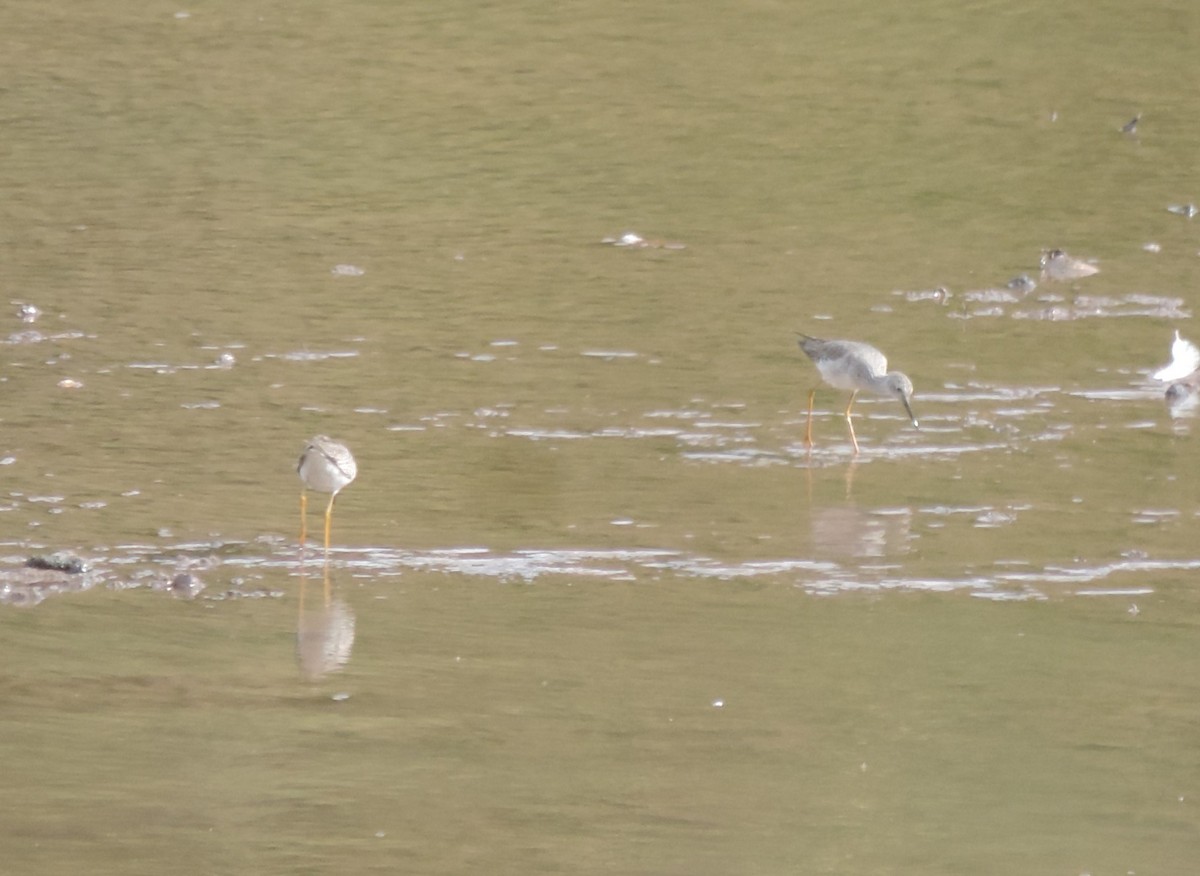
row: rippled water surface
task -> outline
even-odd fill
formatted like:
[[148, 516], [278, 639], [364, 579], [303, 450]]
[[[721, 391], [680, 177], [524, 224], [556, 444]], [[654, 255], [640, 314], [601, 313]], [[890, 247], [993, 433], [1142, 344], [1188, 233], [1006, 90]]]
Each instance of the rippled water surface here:
[[[82, 8], [10, 3], [0, 41], [5, 149], [0, 257], [0, 617], [3, 633], [0, 854], [16, 872], [827, 873], [1190, 873], [1200, 856], [1197, 654], [1200, 506], [1195, 395], [1169, 405], [1151, 373], [1169, 359], [1174, 330], [1195, 339], [1199, 101], [1185, 74], [1195, 55], [1186, 4], [1139, 11], [923, 3], [899, 13], [838, 3], [618, 6], [211, 3], [191, 9], [121, 2]], [[817, 388], [811, 449], [804, 440], [815, 370], [796, 346], [796, 332], [874, 342], [916, 385], [917, 431], [896, 402], [863, 395], [853, 407], [861, 454], [853, 454], [840, 390]], [[344, 439], [357, 454], [360, 476], [338, 499], [330, 554], [299, 544], [297, 454], [317, 432]], [[1043, 276], [1039, 259], [1057, 247], [1101, 270], [1071, 281]], [[26, 568], [31, 556], [83, 571]]]

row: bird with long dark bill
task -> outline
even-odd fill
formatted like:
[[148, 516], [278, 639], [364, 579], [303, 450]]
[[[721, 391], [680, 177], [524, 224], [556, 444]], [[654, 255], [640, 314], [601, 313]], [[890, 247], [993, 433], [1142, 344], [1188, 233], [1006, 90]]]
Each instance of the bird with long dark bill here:
[[[851, 410], [858, 393], [864, 390], [880, 395], [896, 398], [902, 403], [914, 426], [920, 428], [911, 406], [913, 386], [909, 378], [900, 371], [887, 371], [887, 359], [880, 350], [863, 342], [844, 340], [825, 340], [799, 333], [799, 347], [814, 363], [823, 381], [834, 388], [851, 392], [844, 414], [847, 422], [855, 453], [860, 453], [851, 417]], [[808, 448], [812, 447], [812, 417], [816, 386], [810, 390], [808, 401], [808, 417], [805, 437]]]

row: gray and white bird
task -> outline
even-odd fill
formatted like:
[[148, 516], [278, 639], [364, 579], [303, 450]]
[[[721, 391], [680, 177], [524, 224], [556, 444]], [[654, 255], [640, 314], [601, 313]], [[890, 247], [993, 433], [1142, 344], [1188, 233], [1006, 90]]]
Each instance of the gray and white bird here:
[[[799, 347], [813, 362], [825, 383], [837, 389], [848, 390], [851, 394], [844, 413], [856, 455], [859, 449], [851, 417], [851, 410], [858, 393], [865, 390], [880, 395], [896, 398], [902, 403], [914, 426], [920, 428], [911, 406], [913, 386], [909, 378], [899, 371], [887, 371], [887, 358], [880, 350], [866, 343], [846, 340], [824, 340], [799, 333]], [[813, 405], [816, 389], [815, 385], [809, 392], [806, 440], [808, 447], [812, 447], [812, 421]]]
[[1191, 397], [1200, 390], [1200, 349], [1195, 344], [1181, 336], [1180, 332], [1176, 329], [1171, 347], [1171, 362], [1151, 374], [1152, 379], [1168, 384], [1165, 395], [1168, 401], [1174, 403]]
[[1153, 373], [1151, 378], [1163, 382], [1169, 382], [1181, 379], [1189, 376], [1200, 369], [1200, 351], [1195, 344], [1182, 337], [1179, 331], [1175, 330], [1171, 350], [1171, 362]]
[[304, 485], [301, 494], [301, 526], [300, 543], [303, 548], [307, 530], [306, 526], [307, 490], [331, 494], [325, 513], [324, 536], [324, 545], [327, 557], [329, 550], [333, 507], [338, 493], [356, 479], [357, 473], [357, 464], [353, 455], [346, 445], [323, 435], [318, 435], [308, 441], [297, 463], [297, 472]]

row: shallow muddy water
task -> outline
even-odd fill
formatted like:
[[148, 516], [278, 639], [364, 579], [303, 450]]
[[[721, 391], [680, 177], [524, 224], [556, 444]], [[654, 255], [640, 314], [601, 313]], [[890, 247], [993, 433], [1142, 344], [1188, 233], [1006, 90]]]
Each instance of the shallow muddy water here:
[[[17, 871], [559, 873], [1189, 873], [1200, 855], [1196, 584], [1200, 563], [1196, 404], [1168, 405], [1150, 373], [1168, 360], [1174, 330], [1193, 340], [1200, 238], [1186, 205], [1200, 197], [1194, 152], [1200, 129], [1188, 6], [1141, 11], [920, 4], [901, 15], [824, 3], [678, 7], [215, 3], [194, 10], [124, 2], [86, 10], [10, 5], [0, 55], [7, 134], [0, 267], [0, 613], [5, 701], [0, 750], [8, 766], [0, 851]], [[808, 392], [818, 381], [795, 332], [873, 342], [916, 384], [917, 431], [897, 402], [863, 396], [855, 403], [856, 457], [844, 419], [845, 393], [818, 388], [811, 450], [804, 441]], [[330, 558], [299, 546], [297, 454], [317, 432], [347, 441], [361, 472], [337, 501]], [[1040, 276], [1039, 257], [1055, 247], [1097, 264], [1100, 273], [1062, 282]], [[24, 561], [62, 551], [87, 563], [84, 573], [29, 572]]]

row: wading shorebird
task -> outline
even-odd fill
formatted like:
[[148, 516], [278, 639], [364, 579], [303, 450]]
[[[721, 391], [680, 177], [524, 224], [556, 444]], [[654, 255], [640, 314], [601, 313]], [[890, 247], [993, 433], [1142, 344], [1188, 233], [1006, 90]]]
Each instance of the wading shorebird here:
[[1186, 378], [1200, 370], [1200, 350], [1193, 343], [1182, 337], [1179, 331], [1175, 330], [1171, 350], [1172, 359], [1170, 363], [1156, 371], [1151, 375], [1153, 379], [1163, 382], [1170, 382]]
[[304, 485], [301, 494], [301, 526], [300, 543], [303, 548], [307, 532], [306, 522], [307, 500], [307, 489], [331, 494], [325, 513], [324, 536], [324, 545], [327, 558], [330, 545], [331, 523], [333, 508], [338, 493], [356, 479], [357, 465], [352, 453], [346, 445], [323, 435], [318, 435], [308, 441], [297, 463], [297, 472]]
[[[867, 343], [844, 340], [823, 340], [799, 333], [799, 347], [813, 361], [823, 381], [834, 388], [851, 391], [850, 399], [844, 411], [855, 453], [860, 452], [851, 418], [851, 409], [858, 393], [864, 390], [898, 399], [902, 403], [914, 426], [920, 428], [912, 410], [910, 400], [913, 393], [913, 386], [909, 378], [901, 372], [887, 370], [887, 359], [881, 351]], [[808, 416], [805, 438], [808, 448], [812, 447], [812, 422], [813, 404], [817, 386], [810, 390], [808, 402]]]
[[1151, 374], [1152, 378], [1163, 383], [1168, 383], [1166, 397], [1169, 402], [1178, 402], [1200, 391], [1200, 348], [1187, 339], [1182, 338], [1180, 332], [1176, 329], [1171, 349], [1171, 362]]

